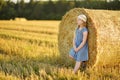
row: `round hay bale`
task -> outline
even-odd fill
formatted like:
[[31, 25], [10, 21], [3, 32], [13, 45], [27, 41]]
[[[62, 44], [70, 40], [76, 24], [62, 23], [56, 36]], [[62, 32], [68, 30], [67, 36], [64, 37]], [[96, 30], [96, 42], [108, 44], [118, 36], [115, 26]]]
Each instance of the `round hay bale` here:
[[15, 21], [27, 21], [27, 19], [25, 18], [17, 18], [16, 16]]
[[120, 36], [119, 38], [120, 32], [120, 11], [104, 10], [96, 10], [90, 9], [78, 8], [74, 8], [66, 13], [63, 17], [61, 22], [59, 26], [59, 30], [58, 41], [59, 49], [61, 56], [64, 60], [65, 61], [69, 61], [68, 55], [69, 53], [70, 48], [74, 47], [73, 46], [73, 42], [72, 44], [73, 38], [73, 34], [77, 26], [77, 22], [76, 20], [78, 15], [83, 14], [85, 14], [86, 15], [88, 19], [87, 23], [88, 33], [89, 31], [88, 36], [89, 54], [89, 60], [87, 61], [87, 65], [90, 66], [99, 66], [108, 65], [112, 66], [117, 65], [120, 63]]

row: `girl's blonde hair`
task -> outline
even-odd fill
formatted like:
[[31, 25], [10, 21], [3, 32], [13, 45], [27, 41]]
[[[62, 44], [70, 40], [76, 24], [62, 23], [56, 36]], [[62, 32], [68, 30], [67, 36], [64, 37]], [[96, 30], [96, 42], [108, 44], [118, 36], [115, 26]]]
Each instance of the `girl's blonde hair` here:
[[[83, 26], [85, 26], [86, 28], [87, 23], [83, 21]], [[77, 26], [80, 27], [80, 25]]]

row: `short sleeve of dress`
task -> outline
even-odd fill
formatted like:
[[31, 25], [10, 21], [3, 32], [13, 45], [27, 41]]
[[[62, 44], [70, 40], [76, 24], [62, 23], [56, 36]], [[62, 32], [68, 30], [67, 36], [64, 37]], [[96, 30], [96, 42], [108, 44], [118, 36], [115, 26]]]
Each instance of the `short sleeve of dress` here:
[[85, 28], [81, 31], [83, 32], [88, 31], [88, 30], [89, 29]]

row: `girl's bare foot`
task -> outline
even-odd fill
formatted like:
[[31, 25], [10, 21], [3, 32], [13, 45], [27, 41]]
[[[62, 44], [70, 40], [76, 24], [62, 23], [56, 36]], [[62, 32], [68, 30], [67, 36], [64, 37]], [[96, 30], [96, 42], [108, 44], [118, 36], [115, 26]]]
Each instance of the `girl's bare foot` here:
[[71, 73], [75, 75], [78, 73], [74, 71]]

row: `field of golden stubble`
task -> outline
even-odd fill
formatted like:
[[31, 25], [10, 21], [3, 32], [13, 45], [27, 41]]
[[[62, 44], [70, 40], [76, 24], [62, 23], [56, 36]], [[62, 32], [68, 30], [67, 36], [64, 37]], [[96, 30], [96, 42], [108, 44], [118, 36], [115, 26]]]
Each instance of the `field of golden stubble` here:
[[72, 69], [74, 68], [74, 64], [68, 63], [66, 65], [62, 59], [59, 54], [58, 47], [58, 36], [59, 30], [58, 26], [60, 22], [61, 21], [36, 21], [32, 20], [34, 21], [0, 21], [0, 79], [5, 80], [119, 80], [120, 78], [120, 71], [119, 67], [105, 68], [93, 69], [89, 67], [86, 67], [86, 69], [82, 71], [80, 69], [77, 75], [72, 74]]

